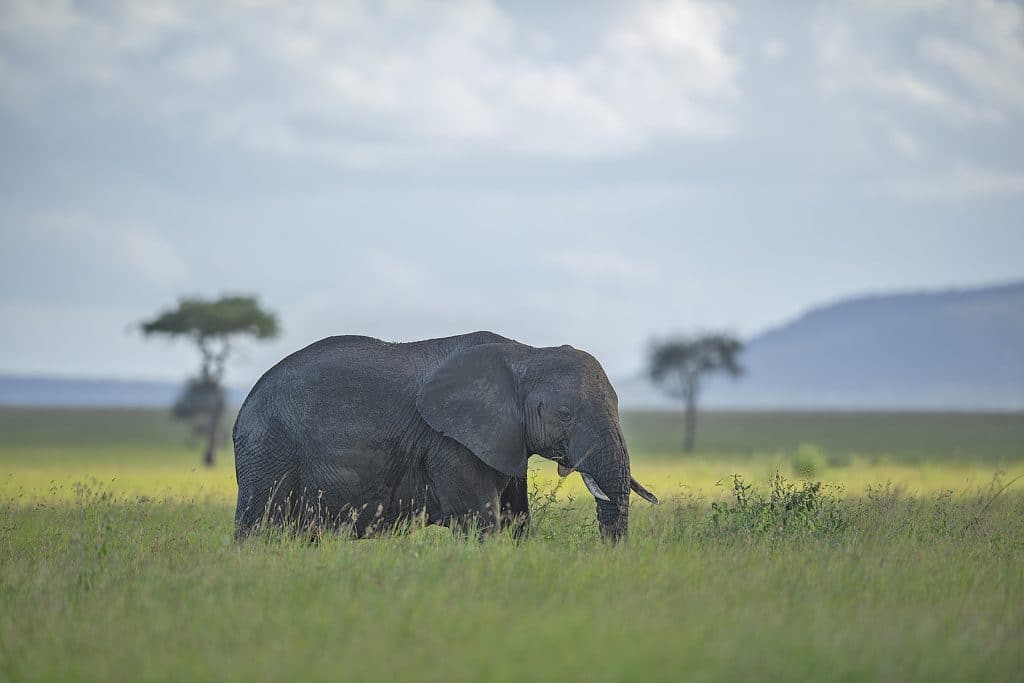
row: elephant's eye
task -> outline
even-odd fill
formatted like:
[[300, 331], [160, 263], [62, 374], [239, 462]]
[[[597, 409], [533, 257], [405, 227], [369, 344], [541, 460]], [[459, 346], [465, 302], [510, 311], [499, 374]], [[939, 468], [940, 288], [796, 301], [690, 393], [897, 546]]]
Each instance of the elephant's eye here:
[[559, 416], [564, 419], [568, 419], [571, 415], [571, 410], [568, 405], [562, 404], [564, 405], [559, 406], [558, 411]]

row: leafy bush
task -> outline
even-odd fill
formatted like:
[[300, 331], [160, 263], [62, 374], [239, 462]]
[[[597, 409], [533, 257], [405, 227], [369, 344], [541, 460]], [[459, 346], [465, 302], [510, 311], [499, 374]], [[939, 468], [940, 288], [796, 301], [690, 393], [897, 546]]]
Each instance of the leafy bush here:
[[544, 483], [535, 470], [530, 471], [527, 495], [530, 512], [530, 535], [547, 541], [558, 540], [571, 545], [579, 545], [598, 532], [592, 513], [584, 514], [575, 503], [575, 496], [567, 493], [561, 501], [560, 492], [566, 480], [560, 477], [553, 485]]
[[732, 500], [713, 502], [706, 530], [715, 533], [739, 533], [751, 536], [776, 536], [792, 534], [810, 534], [824, 537], [843, 530], [848, 524], [839, 498], [828, 490], [821, 482], [803, 482], [799, 487], [788, 481], [780, 474], [776, 473], [770, 482], [769, 490], [765, 493], [755, 489], [737, 474], [732, 476]]
[[805, 479], [810, 479], [819, 474], [827, 465], [827, 461], [821, 449], [815, 445], [811, 444], [802, 444], [795, 453], [792, 460], [792, 464], [794, 472], [798, 477]]

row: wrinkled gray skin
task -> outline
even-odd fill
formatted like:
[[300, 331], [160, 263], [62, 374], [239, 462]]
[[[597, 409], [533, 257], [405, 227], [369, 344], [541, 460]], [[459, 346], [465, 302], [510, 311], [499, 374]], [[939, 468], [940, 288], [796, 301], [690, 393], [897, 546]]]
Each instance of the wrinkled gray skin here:
[[240, 538], [267, 522], [351, 524], [359, 536], [385, 529], [404, 519], [423, 514], [428, 522], [458, 527], [471, 521], [487, 531], [512, 525], [519, 534], [525, 529], [529, 514], [525, 477], [529, 454], [538, 454], [559, 463], [560, 474], [579, 470], [597, 500], [597, 516], [603, 537], [616, 541], [627, 532], [630, 488], [654, 503], [656, 498], [631, 479], [629, 457], [620, 429], [616, 395], [597, 359], [572, 347], [533, 348], [486, 331], [412, 343], [389, 343], [368, 337], [346, 336], [326, 338], [283, 359], [258, 381], [241, 408], [233, 430], [239, 492], [235, 521]]

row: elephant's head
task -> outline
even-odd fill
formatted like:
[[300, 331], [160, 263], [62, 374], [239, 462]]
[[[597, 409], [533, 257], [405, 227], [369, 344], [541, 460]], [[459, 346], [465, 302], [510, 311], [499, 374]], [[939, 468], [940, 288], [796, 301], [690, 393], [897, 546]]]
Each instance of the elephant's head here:
[[525, 478], [528, 455], [537, 454], [557, 462], [562, 476], [577, 470], [597, 502], [597, 515], [603, 537], [616, 541], [627, 532], [630, 490], [654, 504], [658, 499], [631, 477], [629, 457], [619, 422], [617, 396], [596, 358], [569, 345], [555, 348], [535, 348], [512, 342], [484, 344], [460, 351], [427, 378], [417, 395], [417, 407], [430, 426], [461, 443], [488, 465], [508, 475]]

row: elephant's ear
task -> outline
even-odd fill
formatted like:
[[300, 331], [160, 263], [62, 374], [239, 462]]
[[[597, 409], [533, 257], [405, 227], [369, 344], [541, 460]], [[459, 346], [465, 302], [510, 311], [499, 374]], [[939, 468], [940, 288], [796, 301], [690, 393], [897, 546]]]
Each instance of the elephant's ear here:
[[421, 415], [432, 428], [458, 441], [489, 466], [508, 475], [525, 478], [527, 461], [524, 417], [517, 396], [515, 379], [506, 359], [507, 344], [494, 343], [471, 347], [456, 354], [430, 376], [418, 392], [416, 404]]

